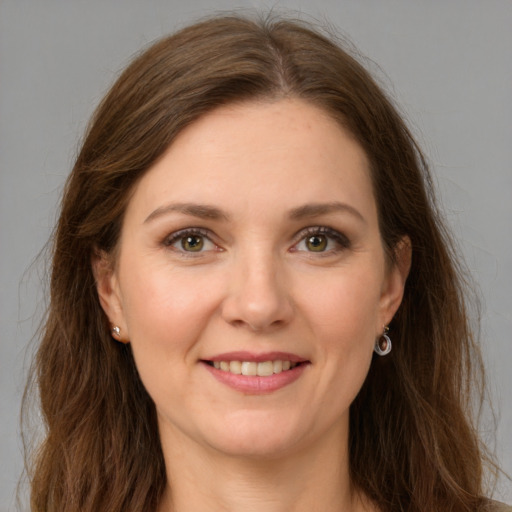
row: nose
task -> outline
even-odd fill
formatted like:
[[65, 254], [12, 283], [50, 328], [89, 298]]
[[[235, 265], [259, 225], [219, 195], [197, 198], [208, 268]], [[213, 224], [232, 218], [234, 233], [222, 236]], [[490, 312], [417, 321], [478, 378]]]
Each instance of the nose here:
[[225, 321], [236, 327], [245, 327], [253, 331], [271, 331], [287, 325], [293, 317], [293, 307], [290, 291], [284, 270], [275, 257], [267, 254], [251, 254], [250, 257], [240, 258], [231, 270], [229, 280], [229, 289], [222, 305], [222, 315]]

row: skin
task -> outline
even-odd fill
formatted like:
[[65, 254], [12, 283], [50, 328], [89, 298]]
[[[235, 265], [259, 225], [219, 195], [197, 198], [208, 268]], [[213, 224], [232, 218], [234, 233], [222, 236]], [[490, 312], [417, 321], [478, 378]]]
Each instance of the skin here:
[[[246, 510], [288, 511], [375, 510], [350, 484], [347, 452], [349, 407], [361, 387], [371, 364], [374, 342], [399, 307], [409, 266], [409, 251], [401, 248], [396, 266], [388, 263], [383, 249], [367, 159], [359, 144], [323, 111], [303, 101], [289, 99], [270, 102], [252, 102], [221, 107], [187, 127], [137, 185], [126, 212], [116, 260], [112, 265], [106, 256], [95, 264], [100, 301], [112, 324], [121, 327], [119, 341], [130, 342], [141, 378], [156, 406], [169, 483], [160, 511], [202, 510]], [[202, 361], [223, 353], [242, 350], [257, 354], [279, 350], [295, 354], [308, 361], [298, 380], [271, 393], [243, 393], [216, 380]], [[175, 206], [186, 203], [215, 207], [217, 216], [204, 216], [205, 211]], [[201, 251], [192, 252], [183, 237], [203, 244]], [[179, 230], [199, 227], [202, 232], [183, 235]], [[316, 252], [309, 237], [315, 236], [322, 250]], [[306, 205], [331, 205], [326, 208], [302, 208]]]

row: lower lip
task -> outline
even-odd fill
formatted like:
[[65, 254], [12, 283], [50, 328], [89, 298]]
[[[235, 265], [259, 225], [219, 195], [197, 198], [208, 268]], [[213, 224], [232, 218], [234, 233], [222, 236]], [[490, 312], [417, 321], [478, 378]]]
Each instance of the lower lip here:
[[248, 376], [235, 374], [215, 368], [203, 362], [204, 367], [220, 382], [235, 390], [243, 393], [256, 395], [261, 394], [268, 394], [276, 391], [294, 382], [302, 375], [307, 363], [300, 364], [292, 369], [283, 371], [279, 373], [264, 377], [256, 376]]

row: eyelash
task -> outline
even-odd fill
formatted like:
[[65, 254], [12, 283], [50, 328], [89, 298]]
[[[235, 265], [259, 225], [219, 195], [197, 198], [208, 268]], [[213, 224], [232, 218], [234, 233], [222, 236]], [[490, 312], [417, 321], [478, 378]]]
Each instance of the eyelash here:
[[[334, 241], [338, 247], [334, 249], [330, 249], [326, 251], [318, 251], [317, 255], [321, 256], [336, 253], [344, 249], [350, 248], [351, 244], [347, 236], [340, 232], [332, 228], [325, 226], [313, 226], [303, 229], [293, 237], [297, 241], [292, 245], [293, 252], [298, 252], [297, 245], [310, 237], [317, 235], [325, 236], [329, 239]], [[199, 236], [205, 238], [218, 248], [219, 252], [221, 249], [212, 240], [211, 231], [201, 228], [186, 228], [171, 234], [163, 240], [163, 245], [167, 247], [171, 247], [177, 242], [184, 239], [188, 236]], [[188, 251], [177, 249], [177, 252], [188, 257], [195, 257], [194, 251]], [[315, 251], [303, 251], [311, 253], [315, 255]], [[201, 254], [204, 251], [197, 251], [197, 255]]]
[[[169, 247], [173, 246], [177, 242], [184, 239], [189, 236], [198, 236], [208, 240], [217, 247], [216, 243], [212, 241], [211, 232], [208, 230], [201, 228], [186, 228], [173, 233], [164, 239], [163, 244], [164, 246]], [[196, 255], [193, 251], [189, 251], [181, 250], [176, 248], [179, 253], [188, 257], [193, 257]], [[202, 251], [198, 251], [197, 255], [201, 254]]]
[[[350, 241], [346, 235], [332, 228], [325, 226], [311, 226], [300, 231], [295, 238], [297, 241], [293, 246], [294, 248], [300, 243], [304, 241], [309, 237], [320, 235], [324, 236], [333, 241], [337, 246], [336, 248], [317, 252], [316, 255], [321, 256], [326, 256], [335, 253], [337, 253], [345, 249], [349, 249], [351, 245]], [[315, 251], [306, 251], [311, 254], [315, 254]]]

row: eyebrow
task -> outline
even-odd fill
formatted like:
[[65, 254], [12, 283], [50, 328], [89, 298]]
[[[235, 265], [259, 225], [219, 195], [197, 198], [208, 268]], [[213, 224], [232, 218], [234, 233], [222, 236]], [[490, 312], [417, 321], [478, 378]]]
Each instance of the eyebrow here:
[[303, 220], [301, 219], [316, 217], [336, 212], [349, 213], [365, 223], [366, 221], [363, 216], [357, 209], [350, 205], [345, 203], [334, 201], [336, 202], [322, 203], [316, 203], [308, 204], [292, 209], [289, 214], [290, 220]]
[[215, 206], [191, 203], [174, 203], [160, 207], [153, 211], [144, 221], [144, 223], [148, 223], [162, 216], [172, 213], [179, 213], [203, 219], [218, 220], [222, 220], [226, 221], [229, 220], [229, 216], [224, 212]]
[[[171, 213], [178, 213], [203, 219], [228, 221], [230, 218], [228, 214], [215, 206], [205, 204], [187, 203], [173, 203], [158, 208], [151, 213], [143, 222], [148, 223], [158, 218]], [[366, 222], [362, 214], [355, 208], [345, 203], [339, 202], [330, 202], [328, 203], [312, 203], [303, 205], [292, 209], [289, 213], [289, 218], [294, 221], [321, 216], [327, 214], [339, 212], [351, 214], [360, 220]]]

